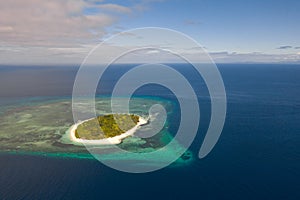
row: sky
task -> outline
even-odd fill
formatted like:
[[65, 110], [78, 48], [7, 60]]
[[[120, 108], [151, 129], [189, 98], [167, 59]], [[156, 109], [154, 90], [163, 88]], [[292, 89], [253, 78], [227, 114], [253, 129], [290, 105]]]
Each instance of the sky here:
[[[87, 55], [91, 49], [114, 34], [134, 28], [149, 27], [159, 27], [171, 29], [181, 32], [191, 37], [204, 47], [215, 62], [226, 63], [252, 62], [277, 63], [300, 63], [300, 1], [296, 0], [181, 0], [121, 0], [117, 1], [93, 0], [12, 0], [8, 1], [0, 0], [0, 64], [43, 64], [47, 65], [56, 64], [80, 64]], [[112, 47], [111, 53], [115, 52]]]

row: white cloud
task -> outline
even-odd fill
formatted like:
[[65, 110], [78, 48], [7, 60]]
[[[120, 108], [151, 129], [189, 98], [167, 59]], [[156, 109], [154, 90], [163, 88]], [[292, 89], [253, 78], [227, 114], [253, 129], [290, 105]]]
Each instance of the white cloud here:
[[79, 0], [74, 1], [70, 0], [25, 0], [13, 0], [9, 1], [0, 1], [0, 38], [2, 43], [9, 44], [37, 46], [67, 46], [76, 43], [82, 42], [83, 38], [87, 40], [105, 35], [105, 28], [113, 24], [116, 20], [116, 16], [100, 13], [96, 15], [87, 16], [83, 14], [85, 8], [93, 6], [90, 2]]
[[[115, 4], [103, 4], [102, 1], [90, 0], [13, 0], [8, 1], [0, 1], [0, 64], [5, 63], [26, 62], [24, 61], [39, 62], [57, 59], [57, 62], [65, 62], [64, 57], [60, 59], [59, 55], [72, 55], [77, 56], [72, 62], [77, 62], [82, 60], [90, 48], [85, 45], [96, 45], [107, 33], [107, 28], [117, 23], [122, 14], [129, 14], [132, 9]], [[89, 9], [93, 9], [97, 9], [96, 13], [89, 13]]]
[[10, 26], [3, 26], [1, 27], [0, 28], [0, 32], [12, 32], [13, 30], [14, 29]]
[[220, 63], [241, 62], [250, 63], [248, 62], [259, 63], [278, 63], [282, 62], [289, 63], [300, 63], [300, 55], [294, 54], [296, 53], [284, 54], [271, 54], [255, 52], [245, 53], [239, 53], [235, 52], [231, 53], [227, 52], [211, 52], [210, 55], [214, 61]]
[[131, 9], [127, 7], [115, 4], [104, 4], [97, 6], [102, 9], [115, 12], [124, 13], [131, 13]]

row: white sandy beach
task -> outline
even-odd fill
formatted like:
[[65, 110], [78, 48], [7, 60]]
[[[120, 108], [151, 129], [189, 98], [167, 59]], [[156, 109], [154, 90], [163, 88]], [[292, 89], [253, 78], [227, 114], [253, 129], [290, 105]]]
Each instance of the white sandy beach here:
[[132, 128], [124, 133], [120, 135], [108, 138], [101, 139], [97, 140], [89, 140], [77, 138], [75, 135], [75, 131], [79, 125], [91, 119], [85, 120], [81, 122], [75, 124], [71, 127], [70, 134], [70, 138], [72, 141], [73, 142], [82, 144], [87, 145], [104, 145], [119, 144], [121, 143], [123, 139], [129, 136], [133, 135], [138, 128], [140, 126], [147, 123], [148, 121], [141, 117], [139, 117], [139, 122]]

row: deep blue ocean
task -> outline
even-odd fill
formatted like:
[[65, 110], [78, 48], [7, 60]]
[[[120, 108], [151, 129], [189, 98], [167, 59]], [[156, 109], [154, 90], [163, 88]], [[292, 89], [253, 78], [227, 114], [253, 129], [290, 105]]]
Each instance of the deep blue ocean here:
[[[194, 69], [189, 66], [181, 64], [172, 64], [173, 67], [187, 77], [198, 95], [201, 112], [200, 127], [196, 138], [190, 148], [196, 157], [192, 164], [182, 167], [168, 167], [154, 172], [142, 174], [131, 174], [117, 171], [109, 168], [95, 160], [79, 159], [0, 153], [0, 199], [300, 199], [300, 65], [272, 64], [217, 64], [223, 79], [227, 95], [227, 115], [225, 125], [219, 141], [207, 157], [200, 160], [197, 156], [209, 123], [210, 113], [210, 100], [206, 86]], [[40, 67], [0, 66], [0, 103], [2, 107], [13, 104], [27, 98], [38, 97], [71, 96], [73, 83], [78, 67], [67, 66], [57, 67], [46, 66]], [[115, 83], [123, 73], [134, 65], [118, 65], [108, 70], [101, 81], [98, 91], [98, 95], [109, 95]], [[175, 96], [166, 88], [154, 84], [145, 86], [136, 91], [135, 96], [144, 95], [160, 97], [177, 102]], [[175, 131], [178, 121], [178, 115], [169, 121]]]

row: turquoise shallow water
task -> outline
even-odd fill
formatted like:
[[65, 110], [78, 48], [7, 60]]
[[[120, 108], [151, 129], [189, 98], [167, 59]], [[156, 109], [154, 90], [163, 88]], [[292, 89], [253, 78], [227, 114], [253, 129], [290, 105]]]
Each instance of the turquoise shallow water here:
[[[0, 116], [0, 148], [2, 152], [7, 152], [15, 154], [26, 154], [66, 158], [90, 159], [94, 158], [84, 146], [80, 145], [75, 145], [68, 137], [68, 129], [74, 124], [72, 116], [71, 101], [71, 97], [46, 97], [42, 98], [25, 98], [16, 102], [12, 105], [6, 105], [6, 108], [2, 107], [3, 112]], [[117, 147], [126, 151], [138, 153], [137, 154], [125, 155], [114, 149], [109, 145], [99, 146], [99, 153], [93, 155], [96, 157], [101, 154], [101, 159], [108, 160], [145, 160], [144, 156], [139, 155], [155, 151], [163, 147], [171, 141], [173, 137], [168, 130], [169, 122], [166, 121], [164, 127], [161, 131], [151, 138], [143, 139], [134, 136], [126, 138]], [[162, 104], [166, 109], [169, 116], [174, 115], [173, 110], [174, 104], [170, 101], [159, 98], [141, 97], [137, 98], [133, 98], [130, 103], [130, 112], [136, 114], [147, 117], [149, 108], [155, 104]], [[97, 115], [101, 115], [111, 113], [110, 102], [110, 98], [103, 96], [96, 98], [96, 109]], [[176, 143], [175, 149], [171, 150], [167, 150], [158, 158], [151, 161], [152, 164], [156, 162], [160, 163], [174, 155], [174, 150], [178, 151], [183, 148], [179, 143]], [[178, 159], [177, 163], [187, 163], [192, 160], [192, 156], [191, 152], [187, 152], [182, 157]], [[147, 125], [136, 131], [140, 132], [147, 129]], [[157, 123], [159, 120], [155, 120], [151, 123]], [[155, 126], [155, 124], [150, 125]]]

